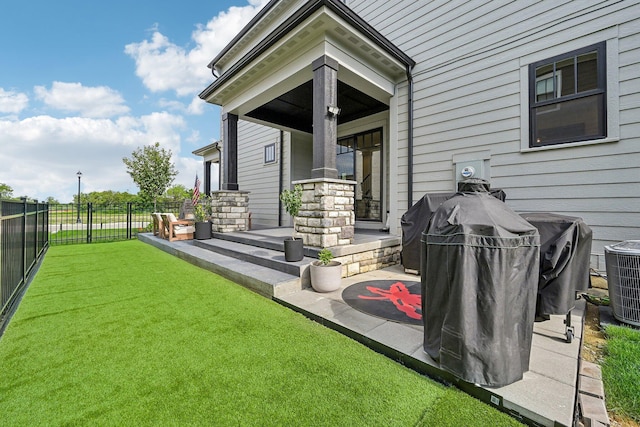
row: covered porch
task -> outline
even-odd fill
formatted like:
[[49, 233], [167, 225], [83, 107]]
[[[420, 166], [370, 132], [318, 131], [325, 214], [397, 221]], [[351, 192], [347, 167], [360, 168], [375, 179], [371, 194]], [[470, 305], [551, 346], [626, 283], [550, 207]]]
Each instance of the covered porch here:
[[[221, 192], [247, 192], [247, 208], [254, 214], [265, 205], [264, 199], [255, 205], [251, 200], [257, 192], [249, 178], [242, 181], [243, 169], [261, 167], [255, 173], [263, 173], [263, 166], [272, 161], [279, 162], [280, 176], [264, 176], [282, 191], [298, 181], [316, 184], [309, 190], [318, 195], [326, 183], [340, 181], [352, 186], [353, 202], [349, 204], [352, 214], [348, 222], [327, 226], [380, 230], [387, 222], [397, 223], [393, 207], [397, 202], [397, 177], [394, 153], [398, 150], [399, 116], [399, 97], [406, 96], [410, 71], [415, 62], [340, 2], [331, 0], [299, 2], [285, 0], [268, 4], [209, 65], [217, 79], [200, 94], [201, 99], [222, 107], [222, 157]], [[252, 164], [241, 154], [243, 147], [260, 144], [250, 136], [239, 136], [239, 128], [243, 121], [279, 130], [278, 146], [265, 146], [263, 165]], [[321, 217], [328, 221], [332, 216], [329, 206]], [[318, 217], [318, 212], [301, 212], [301, 216]], [[307, 239], [306, 243], [318, 246], [317, 239]], [[335, 246], [352, 244], [347, 238]], [[276, 194], [271, 196], [271, 202], [278, 202]], [[243, 231], [248, 228], [240, 226], [236, 231]], [[277, 225], [286, 225], [287, 221], [279, 221]]]

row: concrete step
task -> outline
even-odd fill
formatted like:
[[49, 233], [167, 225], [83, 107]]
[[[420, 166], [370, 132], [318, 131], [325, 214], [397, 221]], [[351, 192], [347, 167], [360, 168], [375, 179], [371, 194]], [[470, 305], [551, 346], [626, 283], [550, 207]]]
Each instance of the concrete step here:
[[[255, 233], [250, 234], [241, 232], [230, 232], [224, 233], [216, 232], [212, 232], [212, 236], [214, 240], [220, 240], [240, 243], [256, 247], [284, 253], [284, 238], [280, 236], [271, 236], [266, 234], [262, 235]], [[304, 256], [317, 259], [319, 248], [304, 246]]]
[[138, 235], [138, 239], [170, 254], [235, 282], [257, 293], [270, 298], [288, 295], [299, 291], [304, 288], [310, 287], [310, 280], [308, 268], [298, 267], [298, 274], [292, 274], [248, 261], [243, 259], [205, 248], [195, 244], [196, 240], [180, 241], [171, 242], [157, 237], [150, 233], [142, 233]]
[[251, 244], [241, 243], [233, 241], [214, 238], [205, 240], [194, 240], [193, 244], [198, 247], [227, 256], [236, 258], [254, 264], [300, 277], [304, 276], [311, 262], [316, 259], [305, 256], [301, 261], [295, 262], [286, 262], [283, 251], [255, 246], [251, 240]]

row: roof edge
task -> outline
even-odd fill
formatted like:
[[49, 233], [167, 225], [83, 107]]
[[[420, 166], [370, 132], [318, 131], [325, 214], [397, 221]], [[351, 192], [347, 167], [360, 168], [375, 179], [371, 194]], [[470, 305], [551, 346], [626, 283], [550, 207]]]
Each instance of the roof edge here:
[[[416, 65], [415, 61], [407, 55], [358, 15], [339, 0], [310, 0], [297, 11], [275, 30], [266, 37], [252, 49], [226, 72], [220, 76], [199, 94], [200, 99], [205, 99], [220, 85], [233, 76], [248, 63], [257, 57], [278, 41], [292, 29], [296, 27], [314, 12], [324, 6], [335, 13], [364, 34], [369, 39], [403, 64], [409, 69]], [[213, 69], [215, 64], [224, 54], [230, 50], [234, 43], [247, 33], [252, 26], [279, 0], [272, 0], [223, 50], [208, 66]]]
[[208, 145], [197, 149], [193, 151], [192, 150], [192, 154], [200, 156], [202, 156], [207, 152], [213, 149], [218, 149], [221, 142], [222, 141], [217, 141]]
[[246, 24], [243, 28], [214, 58], [207, 66], [207, 67], [212, 69], [215, 63], [219, 61], [237, 42], [249, 32], [249, 30], [269, 12], [277, 2], [282, 0], [271, 0], [268, 4], [261, 9], [251, 20], [248, 24]]

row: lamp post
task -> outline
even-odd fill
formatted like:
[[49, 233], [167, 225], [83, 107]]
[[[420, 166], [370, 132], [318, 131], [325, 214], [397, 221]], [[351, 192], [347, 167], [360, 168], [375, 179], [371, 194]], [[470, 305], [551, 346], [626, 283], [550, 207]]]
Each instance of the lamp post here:
[[82, 221], [80, 215], [80, 195], [81, 197], [80, 189], [80, 185], [82, 173], [79, 170], [76, 174], [78, 178], [78, 198], [77, 205], [78, 203], [77, 216], [77, 222], [78, 224], [82, 223]]

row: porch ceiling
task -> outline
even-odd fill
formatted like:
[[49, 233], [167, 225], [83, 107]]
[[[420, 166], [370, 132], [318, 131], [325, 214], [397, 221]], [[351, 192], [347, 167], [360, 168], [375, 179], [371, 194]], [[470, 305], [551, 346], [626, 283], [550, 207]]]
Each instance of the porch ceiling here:
[[[313, 83], [311, 80], [251, 111], [246, 115], [252, 118], [308, 133], [312, 133], [313, 109]], [[338, 116], [338, 124], [346, 123], [351, 121], [387, 110], [388, 106], [381, 102], [342, 81], [338, 81], [338, 107], [342, 110]]]

